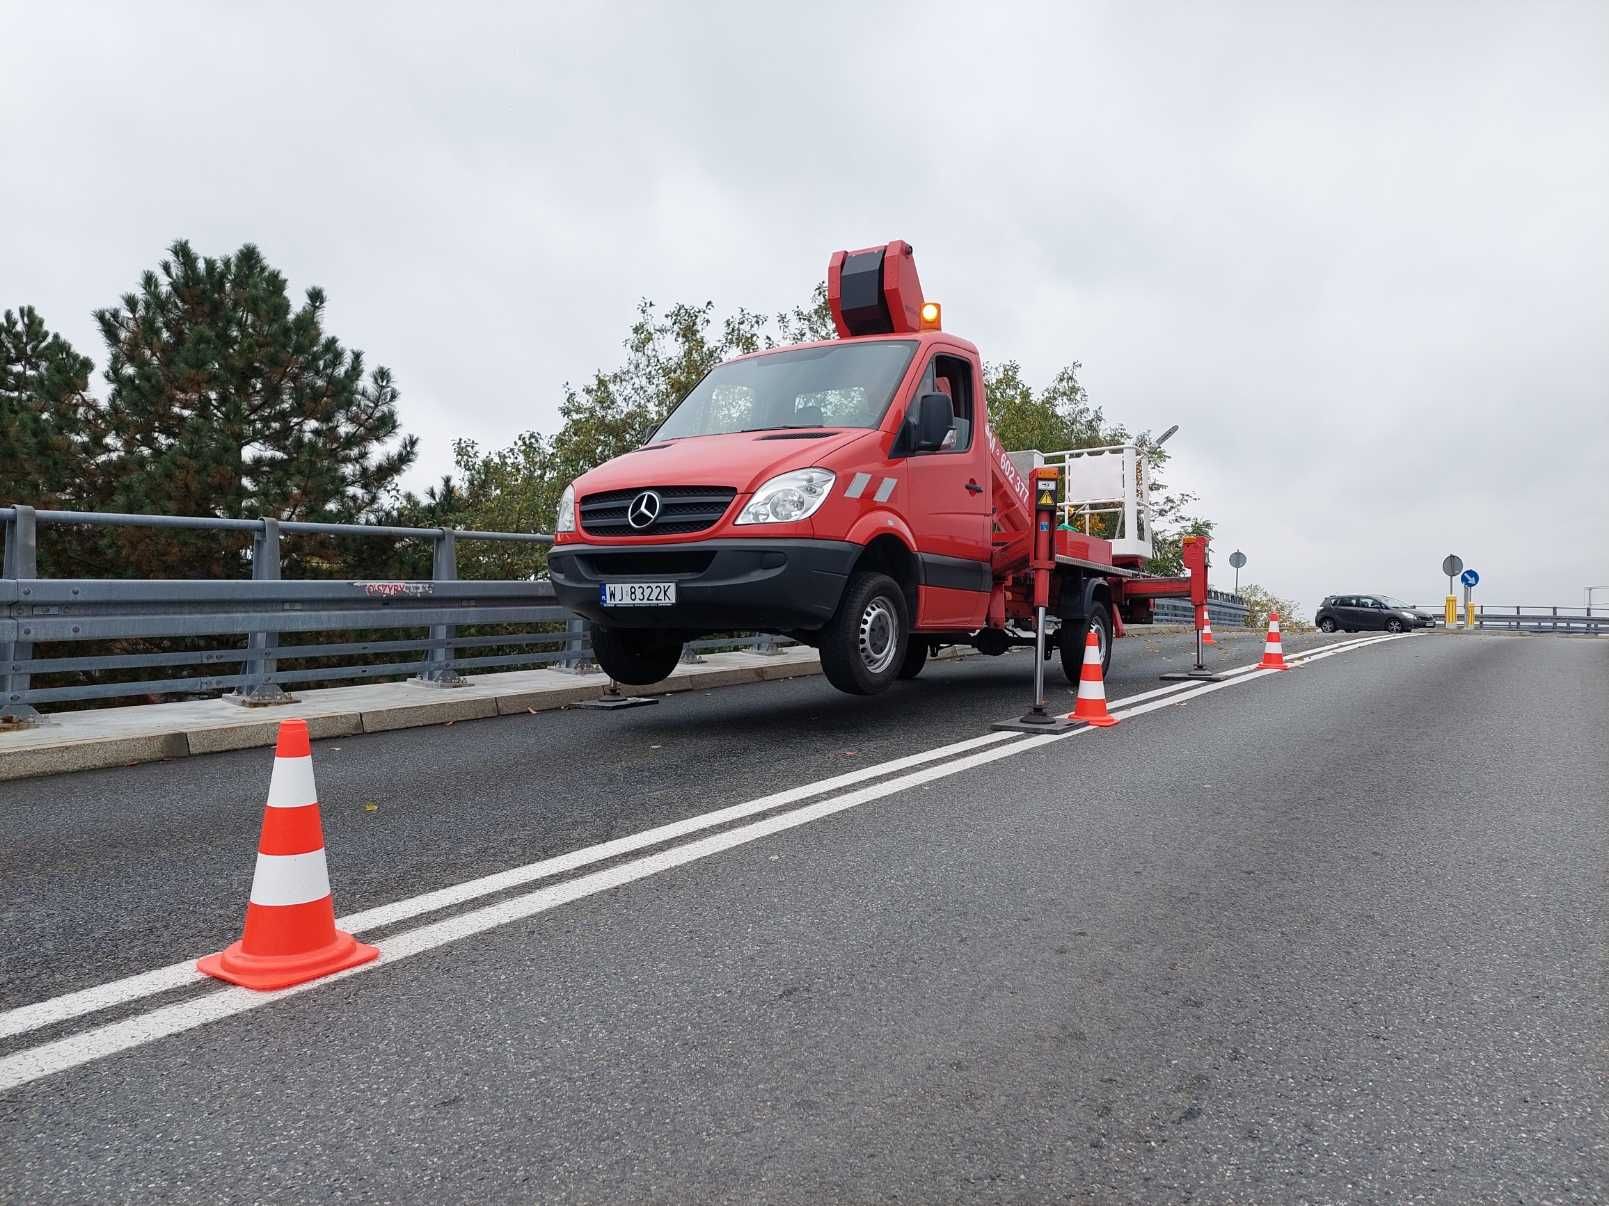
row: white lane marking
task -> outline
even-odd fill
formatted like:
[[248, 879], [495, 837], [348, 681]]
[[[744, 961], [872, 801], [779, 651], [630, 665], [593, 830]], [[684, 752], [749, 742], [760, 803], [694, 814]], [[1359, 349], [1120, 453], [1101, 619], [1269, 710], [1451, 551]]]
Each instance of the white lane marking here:
[[[365, 972], [553, 908], [808, 823], [912, 787], [1096, 730], [1086, 727], [1062, 733], [1028, 737], [784, 813], [411, 930], [380, 941], [382, 960], [272, 994], [229, 987], [0, 1058], [0, 1091], [225, 1017], [261, 1007], [336, 979]], [[1244, 666], [1237, 676], [1115, 711], [1120, 716], [1139, 715], [1274, 673]], [[1400, 637], [1388, 636], [1315, 651], [1326, 656]]]
[[896, 478], [890, 477], [884, 477], [881, 482], [874, 496], [874, 501], [878, 503], [886, 503], [892, 494], [897, 484]]
[[845, 492], [845, 499], [859, 499], [871, 480], [870, 474], [863, 472], [857, 472], [852, 478]]
[[[356, 933], [405, 920], [628, 853], [884, 775], [889, 775], [944, 757], [1012, 739], [1016, 734], [1002, 732], [983, 735], [804, 785], [666, 825], [339, 918], [340, 926]], [[0, 1014], [1, 1039], [207, 980], [195, 970], [195, 957], [172, 965], [12, 1009]], [[1139, 703], [1212, 685], [1180, 682], [1108, 702], [1111, 710], [1127, 715]], [[1292, 655], [1305, 660], [1377, 642], [1379, 636], [1351, 640]], [[1242, 676], [1257, 670], [1257, 662], [1220, 671], [1227, 676]]]
[[299, 807], [317, 803], [317, 797], [311, 756], [290, 758], [275, 757], [267, 798], [267, 806], [288, 808]]
[[277, 992], [263, 993], [231, 987], [0, 1057], [0, 1092], [61, 1071], [265, 1005], [373, 967], [391, 964], [435, 948], [557, 907], [814, 821], [911, 787], [982, 765], [1027, 748], [1035, 748], [1091, 730], [1075, 730], [1067, 733], [1026, 738], [752, 823], [411, 930], [380, 941], [381, 961]]
[[295, 906], [321, 900], [331, 895], [324, 847], [314, 851], [290, 855], [258, 854], [249, 902], [261, 906]]
[[[354, 933], [391, 924], [671, 840], [955, 754], [1014, 739], [1021, 734], [995, 732], [880, 763], [605, 842], [339, 918], [338, 924]], [[192, 959], [0, 1013], [0, 1039], [204, 980]]]

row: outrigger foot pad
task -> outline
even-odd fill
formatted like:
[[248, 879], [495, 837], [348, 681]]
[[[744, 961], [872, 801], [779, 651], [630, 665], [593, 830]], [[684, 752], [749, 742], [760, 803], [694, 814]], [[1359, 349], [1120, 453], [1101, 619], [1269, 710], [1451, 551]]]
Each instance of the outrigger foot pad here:
[[1213, 682], [1226, 681], [1227, 676], [1201, 669], [1184, 672], [1165, 673], [1158, 678], [1162, 681], [1190, 681]]
[[1011, 731], [1042, 734], [1064, 732], [1075, 728], [1084, 727], [1084, 722], [1071, 720], [1068, 714], [1036, 713], [1031, 711], [1021, 717], [993, 723], [990, 730]]
[[577, 703], [575, 707], [602, 710], [612, 710], [649, 705], [659, 703], [658, 697], [648, 697], [628, 696], [621, 692], [616, 681], [612, 679], [599, 697]]

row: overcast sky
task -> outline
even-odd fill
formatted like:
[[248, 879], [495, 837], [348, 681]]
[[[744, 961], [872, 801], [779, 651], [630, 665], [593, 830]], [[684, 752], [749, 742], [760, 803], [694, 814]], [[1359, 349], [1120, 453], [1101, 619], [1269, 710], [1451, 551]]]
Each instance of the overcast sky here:
[[1107, 416], [1139, 428], [1181, 424], [1171, 476], [1219, 523], [1213, 580], [1229, 584], [1228, 551], [1248, 553], [1244, 576], [1311, 607], [1325, 592], [1368, 589], [1431, 602], [1446, 589], [1437, 567], [1450, 550], [1482, 572], [1484, 601], [1580, 604], [1583, 586], [1609, 580], [1609, 4], [715, 4], [46, 4], [0, 0], [0, 307], [31, 303], [101, 366], [90, 310], [114, 302], [177, 236], [214, 255], [254, 241], [299, 291], [325, 286], [330, 331], [397, 374], [404, 425], [423, 439], [416, 489], [449, 467], [453, 436], [505, 444], [522, 428], [554, 429], [562, 383], [614, 364], [639, 296], [773, 311], [806, 299], [832, 250], [905, 237], [949, 327], [1042, 382], [1071, 359]]

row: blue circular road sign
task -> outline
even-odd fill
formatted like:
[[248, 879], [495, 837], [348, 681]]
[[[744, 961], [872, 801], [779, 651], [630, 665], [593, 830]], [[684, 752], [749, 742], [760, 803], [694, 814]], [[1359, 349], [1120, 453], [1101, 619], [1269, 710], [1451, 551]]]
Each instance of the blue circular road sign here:
[[1460, 576], [1460, 582], [1466, 587], [1472, 588], [1478, 585], [1480, 579], [1478, 573], [1473, 569], [1466, 569]]

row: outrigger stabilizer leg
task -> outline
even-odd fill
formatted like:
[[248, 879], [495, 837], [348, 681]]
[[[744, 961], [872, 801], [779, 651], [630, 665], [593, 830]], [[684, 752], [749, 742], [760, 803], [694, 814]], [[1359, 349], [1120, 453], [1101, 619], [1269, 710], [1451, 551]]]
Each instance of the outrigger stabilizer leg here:
[[1211, 672], [1204, 666], [1202, 652], [1202, 631], [1198, 621], [1195, 631], [1195, 663], [1190, 671], [1165, 673], [1158, 677], [1163, 681], [1204, 681], [1213, 682], [1224, 681], [1226, 676]]
[[1059, 503], [1059, 472], [1055, 467], [1034, 468], [1030, 476], [1031, 488], [1035, 501], [1035, 541], [1030, 565], [1034, 575], [1034, 601], [1036, 608], [1036, 630], [1034, 652], [1034, 702], [1029, 711], [1019, 718], [995, 723], [990, 728], [1000, 730], [1051, 733], [1082, 726], [1082, 722], [1073, 722], [1068, 714], [1055, 715], [1048, 712], [1045, 705], [1044, 671], [1047, 610], [1049, 602], [1050, 574], [1055, 565], [1051, 531]]

